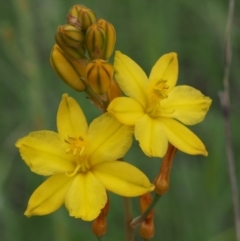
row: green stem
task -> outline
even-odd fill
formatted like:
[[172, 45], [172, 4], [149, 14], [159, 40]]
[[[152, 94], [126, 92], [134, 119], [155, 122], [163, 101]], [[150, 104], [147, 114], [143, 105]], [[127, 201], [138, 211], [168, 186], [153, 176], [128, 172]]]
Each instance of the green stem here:
[[103, 102], [100, 97], [93, 92], [91, 88], [88, 87], [84, 90], [85, 92], [90, 98], [94, 103], [95, 104], [96, 104], [98, 108], [102, 110], [104, 112], [106, 112], [106, 108]]
[[237, 179], [234, 149], [233, 146], [233, 141], [231, 131], [231, 125], [230, 116], [231, 112], [230, 93], [230, 88], [229, 90], [230, 85], [229, 81], [230, 75], [230, 71], [232, 56], [231, 37], [231, 33], [233, 22], [235, 0], [229, 0], [228, 16], [226, 29], [225, 44], [224, 53], [225, 51], [224, 62], [225, 62], [224, 67], [224, 74], [223, 81], [224, 89], [219, 95], [223, 113], [224, 125], [225, 133], [226, 149], [228, 168], [231, 190], [233, 207], [235, 227], [236, 233], [236, 241], [240, 241], [240, 214], [239, 195], [239, 191]]
[[148, 215], [150, 212], [155, 206], [158, 202], [160, 200], [161, 196], [157, 194], [155, 194], [154, 197], [153, 201], [151, 203], [148, 207], [144, 212], [144, 213], [133, 220], [130, 224], [130, 226], [133, 228], [131, 229], [136, 229], [144, 220]]
[[124, 203], [125, 219], [125, 236], [126, 234], [125, 239], [127, 241], [134, 241], [134, 230], [131, 226], [130, 223], [131, 225], [132, 219], [132, 208], [131, 199], [129, 198], [124, 197]]

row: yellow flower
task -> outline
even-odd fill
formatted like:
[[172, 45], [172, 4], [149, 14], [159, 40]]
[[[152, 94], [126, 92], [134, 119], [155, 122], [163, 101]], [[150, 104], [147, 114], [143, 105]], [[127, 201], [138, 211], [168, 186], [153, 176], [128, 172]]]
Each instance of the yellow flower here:
[[211, 103], [211, 99], [205, 96], [199, 91], [189, 86], [184, 85], [180, 86], [175, 86], [177, 81], [178, 73], [178, 62], [176, 53], [171, 53], [163, 55], [156, 63], [153, 67], [150, 74], [149, 80], [144, 72], [133, 60], [117, 51], [115, 56], [114, 65], [116, 73], [116, 79], [120, 87], [128, 97], [120, 97], [113, 100], [108, 107], [108, 111], [118, 119], [122, 123], [126, 125], [135, 125], [134, 131], [135, 137], [139, 142], [142, 149], [146, 155], [150, 156], [163, 157], [167, 150], [169, 142], [178, 149], [189, 154], [195, 155], [197, 154], [208, 155], [204, 145], [197, 136], [182, 124], [193, 125], [203, 120], [208, 110]]
[[28, 205], [25, 215], [29, 216], [36, 215], [45, 215], [53, 212], [65, 203], [70, 215], [88, 221], [95, 219], [99, 214], [101, 209], [105, 206], [107, 199], [106, 189], [122, 196], [132, 197], [141, 195], [154, 189], [154, 187], [143, 173], [135, 167], [122, 161], [115, 161], [124, 155], [131, 145], [132, 139], [132, 128], [121, 124], [113, 117], [107, 113], [94, 120], [88, 127], [85, 117], [80, 107], [74, 99], [64, 94], [58, 110], [57, 119], [58, 134], [52, 131], [36, 131], [17, 141], [16, 145], [19, 149], [22, 157], [25, 162], [31, 169], [35, 173], [46, 176], [52, 175], [34, 191], [30, 199]]

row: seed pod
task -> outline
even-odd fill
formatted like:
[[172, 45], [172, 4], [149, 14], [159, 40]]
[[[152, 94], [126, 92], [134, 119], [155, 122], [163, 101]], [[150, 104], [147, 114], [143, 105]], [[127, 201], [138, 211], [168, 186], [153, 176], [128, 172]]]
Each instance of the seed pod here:
[[114, 71], [113, 66], [109, 63], [105, 61], [100, 59], [96, 59], [88, 63], [86, 67], [86, 78], [88, 83], [91, 87], [93, 91], [97, 94], [101, 95], [107, 92], [108, 90], [113, 77]]
[[113, 52], [115, 46], [116, 38], [116, 33], [114, 27], [111, 23], [108, 22], [103, 19], [99, 19], [97, 22], [97, 24], [101, 26], [103, 28], [105, 35], [105, 42], [102, 59], [106, 59], [105, 60], [109, 59]]
[[106, 233], [107, 229], [107, 220], [106, 220], [109, 208], [109, 197], [106, 204], [104, 208], [101, 211], [98, 217], [93, 221], [92, 226], [92, 230], [94, 234], [98, 237], [100, 237], [104, 235]]
[[91, 24], [93, 24], [96, 20], [96, 16], [94, 12], [90, 9], [84, 6], [84, 5], [76, 4], [78, 5], [74, 5], [69, 11], [69, 13], [67, 17], [68, 21], [68, 23], [85, 32]]
[[155, 188], [154, 192], [158, 195], [162, 196], [163, 195], [168, 191], [170, 184], [170, 176], [173, 159], [177, 151], [177, 149], [171, 144], [169, 144], [167, 152], [164, 157], [162, 161], [161, 167], [159, 172], [157, 176], [154, 181], [155, 187]]
[[75, 61], [67, 57], [59, 47], [56, 43], [53, 48], [51, 53], [50, 58], [51, 65], [52, 67], [60, 78], [67, 84], [74, 89], [78, 91], [83, 91], [86, 87], [87, 85], [84, 80], [85, 76], [85, 72], [86, 62], [84, 59], [82, 62]]
[[103, 29], [100, 25], [96, 24], [92, 24], [88, 29], [86, 33], [85, 40], [85, 45], [91, 59], [104, 59], [103, 57], [106, 39], [105, 38], [105, 33]]
[[[153, 239], [155, 229], [154, 226], [154, 212], [152, 209], [150, 212], [140, 225], [140, 230], [139, 228], [140, 235], [143, 239], [150, 240], [152, 237]], [[151, 203], [152, 201], [152, 197], [150, 193], [143, 194], [145, 195], [140, 196], [140, 207], [142, 214], [146, 210]]]

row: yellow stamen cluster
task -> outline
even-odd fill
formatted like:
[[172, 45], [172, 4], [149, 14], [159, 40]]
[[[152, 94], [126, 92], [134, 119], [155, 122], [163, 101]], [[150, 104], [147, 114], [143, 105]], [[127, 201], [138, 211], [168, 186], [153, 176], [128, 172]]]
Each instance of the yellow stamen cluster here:
[[167, 80], [159, 80], [154, 84], [154, 88], [153, 86], [152, 91], [153, 99], [164, 99], [168, 97], [167, 92], [169, 88], [170, 87], [166, 84], [167, 82]]
[[73, 176], [79, 172], [85, 172], [89, 170], [90, 169], [90, 165], [88, 161], [85, 157], [86, 151], [86, 142], [82, 136], [78, 137], [68, 136], [68, 138], [69, 139], [65, 140], [65, 143], [69, 144], [69, 148], [66, 149], [66, 153], [69, 154], [73, 154], [73, 155], [76, 160], [76, 166], [75, 170], [71, 173], [66, 173], [67, 176]]
[[75, 156], [82, 156], [84, 155], [85, 147], [84, 138], [80, 136], [79, 138], [74, 137], [72, 136], [68, 136], [68, 139], [64, 141], [71, 146], [66, 150], [67, 155], [68, 154], [71, 153]]

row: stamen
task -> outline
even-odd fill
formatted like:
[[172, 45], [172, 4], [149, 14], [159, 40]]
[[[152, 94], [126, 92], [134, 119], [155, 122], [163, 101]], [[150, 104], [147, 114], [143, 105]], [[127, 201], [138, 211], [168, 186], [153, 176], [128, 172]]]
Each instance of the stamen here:
[[69, 154], [73, 155], [73, 159], [77, 166], [73, 173], [69, 174], [66, 175], [70, 176], [75, 175], [77, 171], [81, 172], [85, 172], [90, 169], [90, 165], [88, 162], [86, 155], [86, 142], [83, 136], [73, 137], [75, 136], [68, 136], [68, 139], [64, 141], [68, 144], [68, 148], [66, 149], [66, 153]]
[[73, 151], [73, 155], [76, 156], [78, 149], [76, 147]]
[[73, 176], [78, 172], [81, 167], [81, 165], [78, 165], [73, 172], [69, 174], [70, 173], [65, 173], [68, 177], [72, 177]]
[[83, 146], [80, 151], [79, 154], [79, 156], [82, 156], [84, 152], [85, 148], [85, 146]]
[[164, 99], [168, 97], [167, 92], [167, 91], [169, 88], [170, 87], [166, 84], [167, 82], [167, 80], [158, 80], [154, 85], [152, 88], [153, 100], [160, 99], [158, 98], [163, 99]]

